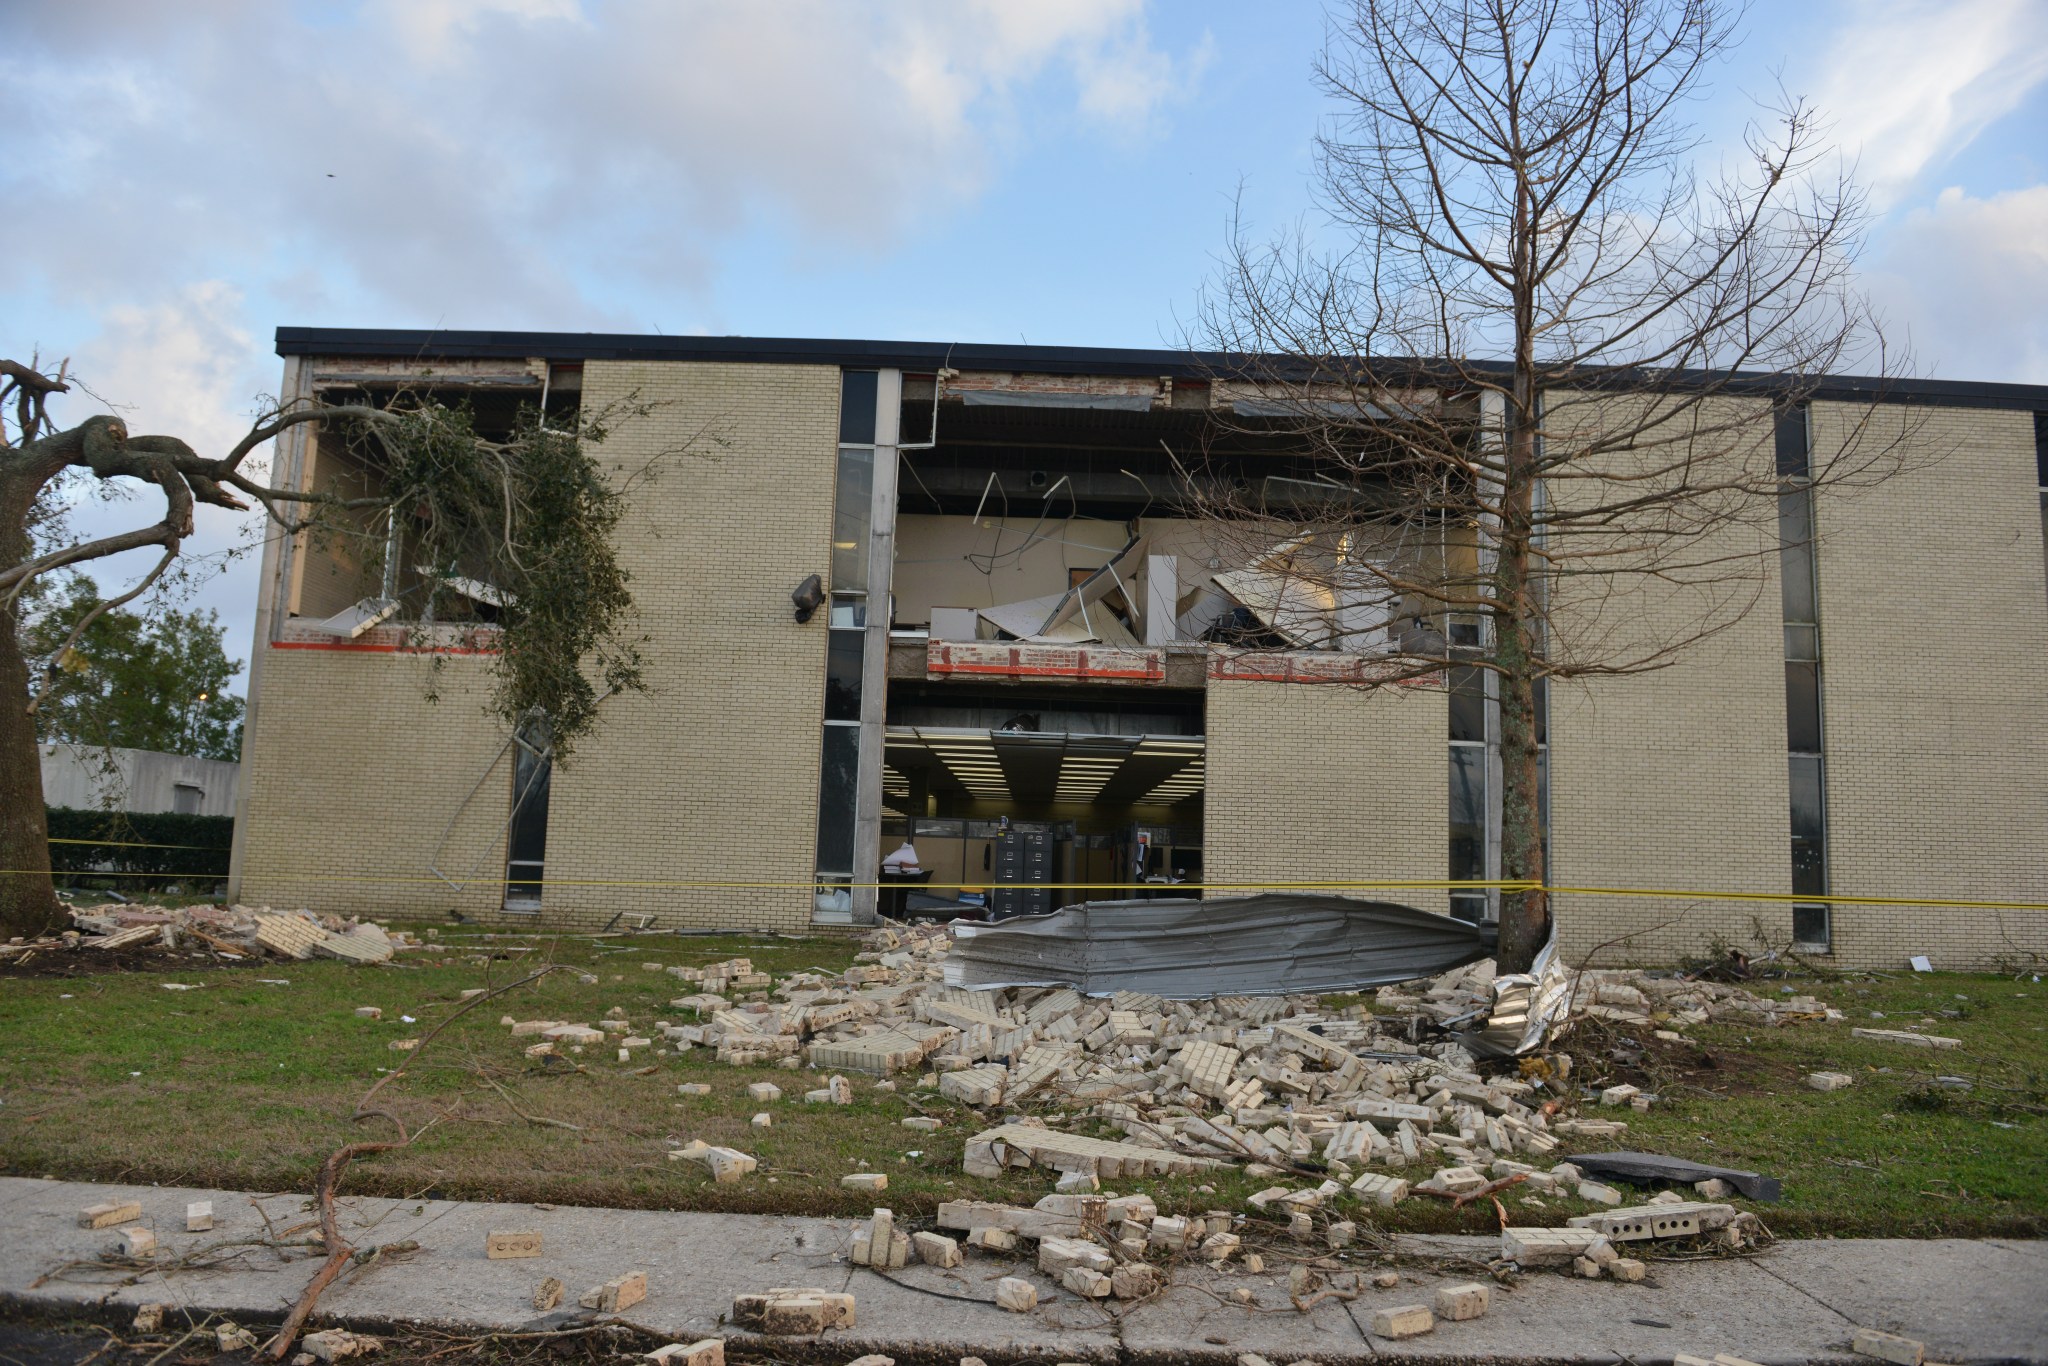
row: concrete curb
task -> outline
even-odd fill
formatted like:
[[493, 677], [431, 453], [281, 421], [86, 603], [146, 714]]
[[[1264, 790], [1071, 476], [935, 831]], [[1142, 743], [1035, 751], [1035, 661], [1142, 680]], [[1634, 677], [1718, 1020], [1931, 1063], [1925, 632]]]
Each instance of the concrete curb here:
[[[570, 1310], [583, 1290], [629, 1270], [647, 1273], [648, 1298], [617, 1317], [669, 1341], [724, 1336], [737, 1351], [756, 1340], [781, 1357], [836, 1365], [878, 1351], [907, 1366], [983, 1359], [1227, 1365], [1248, 1351], [1281, 1363], [1310, 1358], [1324, 1366], [1399, 1358], [1423, 1362], [1669, 1362], [1674, 1353], [1730, 1353], [1770, 1366], [1848, 1362], [1851, 1332], [1869, 1326], [1925, 1340], [1930, 1361], [2048, 1363], [2048, 1242], [1858, 1240], [1783, 1243], [1754, 1259], [1655, 1264], [1650, 1281], [1635, 1286], [1535, 1272], [1496, 1292], [1490, 1314], [1400, 1342], [1369, 1334], [1373, 1309], [1430, 1300], [1437, 1285], [1473, 1278], [1473, 1269], [1405, 1263], [1400, 1287], [1298, 1313], [1288, 1305], [1284, 1268], [1261, 1276], [1183, 1267], [1162, 1296], [1112, 1312], [1057, 1288], [1025, 1263], [973, 1253], [962, 1268], [914, 1266], [884, 1275], [845, 1260], [855, 1221], [366, 1198], [344, 1200], [343, 1229], [359, 1247], [413, 1239], [422, 1250], [411, 1260], [338, 1281], [321, 1302], [321, 1321], [382, 1330], [520, 1331], [565, 1321], [532, 1309], [531, 1290], [546, 1275], [562, 1280]], [[0, 1297], [26, 1308], [117, 1314], [147, 1301], [250, 1321], [275, 1321], [297, 1297], [316, 1261], [283, 1261], [270, 1248], [222, 1246], [309, 1220], [308, 1197], [0, 1178]], [[754, 1339], [721, 1326], [734, 1295], [781, 1285], [815, 1285], [856, 1295], [857, 1326], [811, 1339]], [[169, 1260], [206, 1246], [239, 1254], [224, 1268], [130, 1277], [90, 1267], [50, 1274], [112, 1247], [114, 1232], [78, 1228], [79, 1210], [107, 1200], [136, 1200]], [[483, 1244], [490, 1229], [539, 1229], [545, 1240], [541, 1258], [487, 1261]], [[1487, 1256], [1491, 1239], [1407, 1237], [1400, 1250], [1414, 1259]], [[994, 1307], [994, 1280], [1014, 1273], [1040, 1286], [1040, 1308], [1021, 1316]], [[183, 1233], [185, 1203], [208, 1198], [215, 1209], [213, 1232]], [[1252, 1288], [1259, 1304], [1249, 1309], [1226, 1298], [1236, 1288]]]

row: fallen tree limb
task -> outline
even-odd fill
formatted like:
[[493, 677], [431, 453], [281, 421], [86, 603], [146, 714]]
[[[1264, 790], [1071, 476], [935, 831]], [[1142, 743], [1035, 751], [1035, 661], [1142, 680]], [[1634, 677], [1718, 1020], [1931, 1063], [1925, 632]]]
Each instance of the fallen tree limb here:
[[388, 1112], [370, 1108], [370, 1102], [384, 1086], [404, 1072], [447, 1027], [475, 1007], [555, 971], [558, 965], [550, 964], [515, 981], [471, 997], [426, 1035], [395, 1069], [381, 1077], [364, 1093], [351, 1117], [352, 1123], [375, 1117], [385, 1119], [398, 1129], [399, 1138], [391, 1141], [350, 1143], [336, 1149], [323, 1161], [315, 1184], [323, 1239], [329, 1256], [316, 1272], [273, 1339], [265, 1346], [272, 1361], [283, 1360], [322, 1295], [356, 1251], [341, 1235], [335, 1209], [335, 1188], [349, 1164], [357, 1157], [405, 1147], [445, 1114], [411, 1134], [402, 1121]]
[[269, 1354], [274, 1361], [283, 1359], [327, 1286], [337, 1276], [353, 1254], [354, 1248], [341, 1237], [335, 1210], [335, 1186], [346, 1167], [357, 1156], [400, 1148], [411, 1141], [400, 1125], [400, 1140], [349, 1144], [336, 1150], [323, 1162], [316, 1183], [322, 1231], [330, 1256], [315, 1274], [269, 1345]]

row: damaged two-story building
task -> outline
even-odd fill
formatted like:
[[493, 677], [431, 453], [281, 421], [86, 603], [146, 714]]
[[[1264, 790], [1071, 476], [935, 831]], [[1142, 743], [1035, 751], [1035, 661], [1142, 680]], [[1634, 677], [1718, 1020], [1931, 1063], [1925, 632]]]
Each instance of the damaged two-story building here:
[[[911, 840], [922, 908], [1010, 913], [1171, 888], [1347, 887], [1472, 920], [1496, 915], [1500, 865], [1499, 724], [1480, 670], [1389, 673], [1406, 632], [1478, 644], [1485, 622], [1343, 592], [1346, 563], [1411, 561], [1417, 575], [1475, 564], [1486, 552], [1484, 527], [1449, 518], [1429, 536], [1257, 542], [1198, 512], [1191, 486], [1268, 507], [1327, 492], [1327, 476], [1291, 433], [1289, 404], [1210, 358], [1180, 352], [849, 341], [290, 329], [278, 332], [285, 399], [381, 396], [421, 387], [468, 403], [483, 427], [530, 403], [563, 420], [637, 396], [648, 410], [613, 426], [604, 449], [629, 462], [716, 427], [720, 447], [635, 487], [617, 536], [637, 604], [649, 688], [605, 699], [599, 725], [558, 770], [546, 745], [510, 732], [484, 708], [495, 588], [466, 583], [467, 621], [422, 632], [400, 554], [375, 563], [344, 539], [274, 539], [263, 559], [233, 872], [239, 899], [381, 915], [446, 914], [517, 926], [800, 929], [873, 917], [885, 856]], [[1646, 961], [1758, 939], [1869, 966], [1928, 952], [1955, 968], [2048, 951], [2048, 388], [2005, 384], [1823, 382], [1795, 413], [1800, 450], [1873, 402], [1913, 407], [1912, 439], [1941, 454], [1843, 500], [1812, 500], [1813, 539], [1773, 569], [1767, 600], [1655, 672], [1553, 686], [1544, 711], [1544, 816], [1552, 885], [1554, 910], [1568, 957], [1625, 937], [1620, 953]], [[340, 444], [298, 426], [279, 445], [276, 476], [299, 488], [374, 488], [378, 472]]]

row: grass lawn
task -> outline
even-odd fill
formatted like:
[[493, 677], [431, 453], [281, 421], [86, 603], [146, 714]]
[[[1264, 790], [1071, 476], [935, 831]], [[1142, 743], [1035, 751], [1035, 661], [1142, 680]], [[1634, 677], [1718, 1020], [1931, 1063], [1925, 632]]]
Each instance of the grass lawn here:
[[[393, 1195], [766, 1212], [866, 1214], [875, 1198], [840, 1189], [839, 1177], [862, 1170], [888, 1173], [887, 1203], [907, 1217], [928, 1213], [944, 1198], [1030, 1201], [1052, 1188], [1049, 1172], [980, 1181], [959, 1170], [965, 1138], [996, 1121], [916, 1088], [911, 1075], [892, 1096], [855, 1076], [852, 1107], [803, 1104], [818, 1073], [719, 1065], [705, 1049], [667, 1057], [645, 1048], [621, 1064], [611, 1048], [590, 1047], [573, 1068], [530, 1063], [499, 1017], [595, 1021], [616, 1004], [644, 1031], [656, 1020], [690, 1021], [666, 1003], [694, 988], [644, 965], [698, 965], [743, 955], [768, 972], [844, 968], [856, 951], [850, 940], [650, 935], [599, 940], [486, 935], [448, 928], [435, 952], [402, 954], [398, 966], [368, 969], [327, 961], [57, 978], [0, 976], [0, 1170], [13, 1175], [308, 1191], [321, 1158], [350, 1138], [388, 1137], [388, 1125], [347, 1121], [363, 1091], [404, 1057], [389, 1042], [421, 1035], [457, 1007], [462, 989], [510, 982], [539, 961], [572, 966], [465, 1014], [376, 1101], [425, 1133], [411, 1147], [358, 1161], [344, 1189]], [[1759, 1211], [1779, 1234], [1935, 1235], [2047, 1233], [2048, 988], [2027, 978], [1903, 974], [1796, 984], [1847, 1012], [1852, 1024], [1921, 1024], [1965, 1040], [1962, 1051], [1930, 1052], [1849, 1038], [1848, 1024], [1780, 1028], [1698, 1027], [1685, 1045], [1583, 1035], [1575, 1042], [1580, 1081], [1630, 1080], [1665, 1097], [1649, 1114], [1632, 1114], [1626, 1143], [1581, 1143], [1581, 1151], [1629, 1147], [1764, 1171], [1783, 1178], [1787, 1200]], [[1230, 1173], [1149, 1186], [1165, 1209], [1235, 1208], [1265, 1183]], [[665, 1158], [670, 1142], [699, 1138], [756, 1153], [762, 1169], [738, 1184], [713, 1185], [701, 1167]], [[1408, 1229], [1491, 1231], [1493, 1211], [1412, 1198], [1379, 1222]], [[1553, 1223], [1586, 1207], [1564, 1199], [1527, 1207], [1507, 1196], [1516, 1222]], [[1855, 1073], [1857, 1085], [1823, 1095], [1799, 1081], [1817, 1068]], [[744, 1088], [765, 1079], [784, 1088], [784, 1100], [757, 1107]], [[942, 1119], [936, 1133], [901, 1127], [912, 1114]], [[1933, 1085], [1936, 1072], [1969, 1078], [1969, 1092]], [[710, 1083], [707, 1097], [679, 1096], [683, 1082]], [[753, 1130], [749, 1116], [767, 1108], [773, 1127]], [[357, 1018], [361, 1005], [382, 1007], [382, 1021]]]

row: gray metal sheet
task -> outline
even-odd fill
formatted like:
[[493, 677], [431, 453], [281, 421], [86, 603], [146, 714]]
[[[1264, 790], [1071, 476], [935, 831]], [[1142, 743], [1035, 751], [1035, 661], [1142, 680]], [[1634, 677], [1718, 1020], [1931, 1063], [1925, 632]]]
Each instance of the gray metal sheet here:
[[947, 985], [977, 988], [1062, 984], [1096, 997], [1122, 991], [1148, 992], [1172, 999], [1353, 990], [1438, 974], [1491, 955], [1495, 936], [1490, 929], [1394, 903], [1320, 894], [1271, 893], [1209, 900], [1099, 901], [993, 924], [957, 922], [944, 970]]

